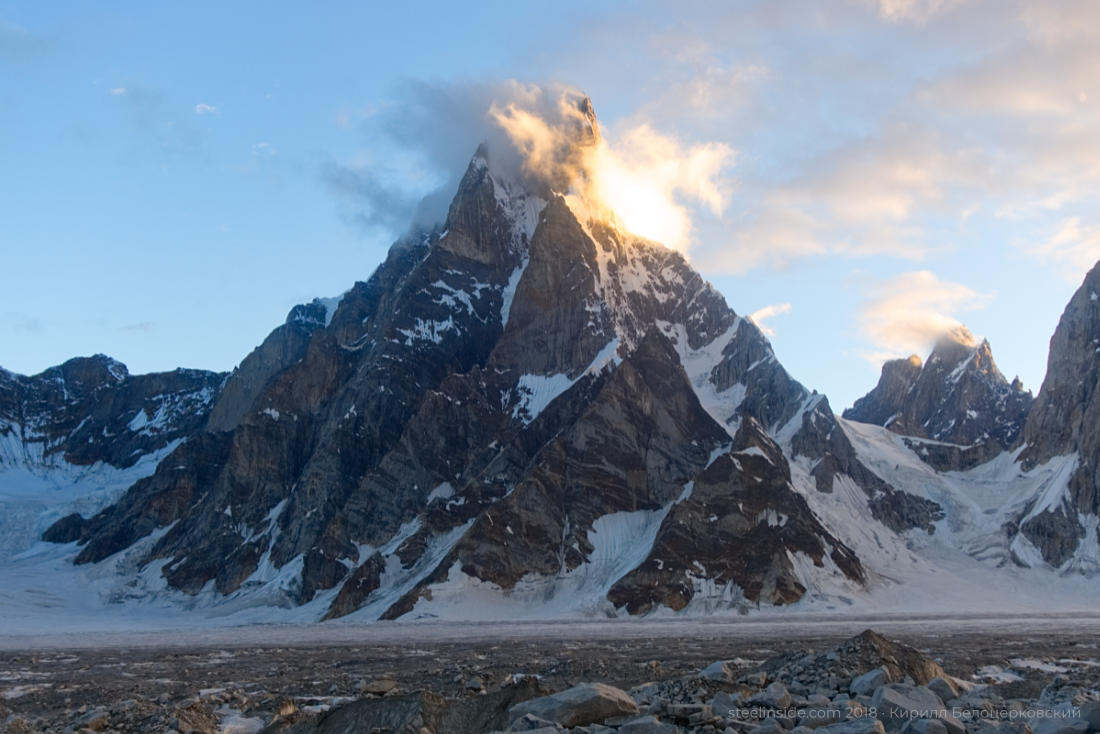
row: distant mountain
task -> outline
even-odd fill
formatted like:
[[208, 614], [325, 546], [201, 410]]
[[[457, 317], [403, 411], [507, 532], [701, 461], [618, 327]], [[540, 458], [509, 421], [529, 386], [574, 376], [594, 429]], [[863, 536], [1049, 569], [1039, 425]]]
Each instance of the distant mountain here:
[[938, 340], [927, 362], [923, 364], [917, 355], [884, 363], [879, 385], [842, 414], [846, 419], [880, 425], [897, 434], [936, 442], [921, 444], [917, 451], [939, 469], [965, 469], [986, 461], [1016, 444], [1023, 429], [1032, 401], [1032, 394], [1023, 390], [1018, 378], [1009, 383], [996, 366], [988, 340], [978, 343], [965, 327], [959, 326]]
[[[470, 162], [443, 223], [402, 237], [372, 276], [338, 298], [299, 306], [230, 376], [212, 375], [201, 405], [140, 468], [121, 495], [71, 505], [43, 536], [56, 544], [0, 569], [0, 585], [16, 568], [20, 581], [46, 573], [38, 558], [64, 559], [47, 573], [96, 580], [99, 599], [127, 604], [165, 603], [189, 613], [269, 619], [567, 616], [736, 611], [772, 604], [831, 609], [893, 597], [886, 588], [913, 589], [912, 602], [955, 594], [957, 606], [970, 604], [975, 580], [996, 572], [1058, 579], [1010, 526], [1042, 487], [1057, 487], [1065, 458], [1059, 455], [1021, 474], [1005, 450], [1018, 441], [1030, 397], [996, 371], [987, 344], [942, 342], [927, 363], [889, 364], [877, 389], [853, 409], [891, 430], [836, 417], [824, 396], [806, 389], [786, 372], [758, 327], [732, 310], [677, 252], [627, 233], [571, 196], [554, 193], [496, 165], [483, 145]], [[590, 102], [578, 97], [575, 145], [593, 145], [600, 134]], [[964, 454], [966, 472], [944, 473], [928, 455], [938, 446]], [[138, 404], [119, 403], [104, 420], [137, 425]], [[1094, 538], [1076, 551], [1077, 569], [1088, 574]], [[93, 485], [80, 484], [89, 499], [103, 496]], [[39, 517], [57, 518], [60, 501]]]
[[0, 370], [0, 466], [47, 467], [61, 462], [84, 466], [102, 462], [117, 468], [129, 468], [145, 455], [197, 432], [203, 425], [226, 376], [218, 373], [181, 369], [171, 372], [131, 376], [124, 364], [103, 355], [86, 358], [76, 358], [31, 377]]

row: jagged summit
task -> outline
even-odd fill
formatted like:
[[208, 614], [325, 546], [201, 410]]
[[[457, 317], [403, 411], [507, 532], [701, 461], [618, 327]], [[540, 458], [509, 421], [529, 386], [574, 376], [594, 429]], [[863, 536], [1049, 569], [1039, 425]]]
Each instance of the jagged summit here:
[[[331, 314], [316, 303], [281, 327], [233, 373], [212, 412], [212, 430], [180, 446], [166, 466], [134, 486], [120, 502], [90, 518], [74, 516], [52, 528], [48, 538], [80, 541], [79, 563], [93, 563], [139, 543], [155, 528], [171, 528], [143, 549], [143, 564], [158, 564], [169, 587], [191, 594], [266, 595], [319, 606], [320, 613], [396, 617], [439, 604], [450, 589], [487, 583], [504, 594], [643, 611], [663, 605], [680, 610], [701, 594], [728, 603], [793, 603], [817, 583], [809, 569], [830, 567], [857, 587], [866, 578], [857, 557], [821, 524], [793, 487], [786, 459], [769, 433], [798, 433], [815, 398], [784, 371], [758, 327], [738, 316], [677, 252], [622, 232], [595, 217], [584, 222], [562, 194], [543, 196], [488, 163], [493, 153], [482, 148], [471, 162], [441, 228], [406, 238], [367, 282], [351, 287]], [[720, 547], [674, 528], [707, 526], [713, 516], [725, 524]], [[572, 114], [595, 125], [590, 103], [581, 99]], [[723, 562], [725, 551], [741, 544], [743, 562]], [[814, 431], [835, 424], [829, 412], [815, 419]], [[669, 565], [668, 552], [685, 560]], [[645, 562], [646, 573], [628, 575]]]
[[962, 325], [939, 338], [925, 363], [916, 356], [884, 363], [878, 386], [843, 413], [846, 419], [881, 425], [898, 434], [967, 448], [967, 454], [947, 448], [924, 448], [922, 455], [938, 465], [962, 468], [990, 458], [1017, 444], [1033, 397], [1018, 380], [1008, 383], [994, 361], [988, 339], [979, 341]]

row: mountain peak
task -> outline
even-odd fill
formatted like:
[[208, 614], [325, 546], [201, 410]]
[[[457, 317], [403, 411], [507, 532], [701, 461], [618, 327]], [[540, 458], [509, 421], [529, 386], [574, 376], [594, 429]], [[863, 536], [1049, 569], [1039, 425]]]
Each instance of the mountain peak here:
[[[995, 364], [988, 340], [978, 341], [965, 326], [960, 325], [941, 336], [924, 365], [916, 355], [884, 364], [879, 384], [844, 413], [844, 418], [883, 426], [898, 434], [966, 446], [989, 443], [1005, 450], [1016, 442], [1031, 404], [1031, 394], [1024, 392], [1018, 379], [1010, 385]], [[991, 456], [995, 451], [991, 448], [981, 456]]]

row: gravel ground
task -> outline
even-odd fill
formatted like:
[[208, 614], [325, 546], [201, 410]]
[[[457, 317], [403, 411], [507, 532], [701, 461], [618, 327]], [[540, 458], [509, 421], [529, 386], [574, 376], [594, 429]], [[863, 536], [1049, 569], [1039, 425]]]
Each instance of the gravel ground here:
[[1012, 663], [1022, 658], [1100, 679], [1100, 615], [1069, 616], [848, 619], [836, 618], [732, 621], [688, 620], [583, 623], [276, 626], [198, 630], [18, 637], [0, 635], [0, 731], [76, 732], [84, 725], [127, 733], [184, 729], [195, 719], [197, 730], [251, 732], [290, 707], [317, 711], [377, 690], [428, 690], [450, 697], [474, 695], [479, 684], [491, 690], [517, 674], [540, 675], [546, 688], [559, 689], [584, 681], [607, 682], [625, 688], [650, 680], [671, 678], [695, 671], [718, 659], [760, 660], [790, 650], [822, 650], [868, 627], [915, 646], [957, 677], [971, 678], [990, 665], [1013, 673], [1000, 686], [1006, 696], [1035, 696], [1057, 673]]

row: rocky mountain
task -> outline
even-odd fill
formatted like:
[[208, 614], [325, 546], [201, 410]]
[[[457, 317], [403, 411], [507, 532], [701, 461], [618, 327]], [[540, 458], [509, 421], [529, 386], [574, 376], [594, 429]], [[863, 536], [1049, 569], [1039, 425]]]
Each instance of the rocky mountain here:
[[0, 370], [0, 515], [3, 519], [0, 535], [0, 560], [25, 549], [29, 543], [64, 512], [92, 512], [109, 503], [136, 480], [151, 473], [158, 462], [183, 441], [201, 431], [226, 375], [184, 369], [158, 374], [130, 375], [125, 365], [103, 355], [73, 359], [31, 377]]
[[1063, 487], [1039, 497], [1018, 518], [1019, 531], [1041, 552], [1043, 560], [1055, 566], [1066, 565], [1100, 530], [1100, 397], [1100, 267], [1099, 262], [1088, 274], [1068, 304], [1051, 339], [1046, 376], [1024, 429], [1025, 448], [1021, 456], [1022, 467], [1030, 469], [1060, 456], [1074, 456], [1074, 463], [1067, 469], [1068, 479]]
[[[798, 603], [847, 604], [909, 579], [935, 578], [936, 566], [919, 555], [931, 544], [979, 573], [1015, 552], [1005, 529], [1061, 464], [1057, 458], [1010, 484], [1014, 499], [991, 513], [973, 493], [986, 479], [972, 451], [1003, 450], [1017, 442], [1030, 396], [1000, 376], [985, 344], [964, 343], [962, 334], [937, 346], [927, 364], [889, 365], [878, 388], [856, 408], [895, 433], [837, 418], [825, 397], [803, 387], [785, 371], [759, 328], [739, 314], [674, 251], [631, 234], [582, 196], [504, 165], [483, 145], [470, 161], [443, 223], [402, 237], [371, 277], [337, 298], [300, 305], [230, 376], [208, 375], [205, 396], [120, 492], [97, 504], [74, 505], [43, 534], [73, 579], [119, 579], [100, 595], [122, 601], [168, 599], [180, 609], [216, 609], [224, 615], [262, 606], [294, 619], [458, 617], [716, 611]], [[598, 143], [599, 129], [588, 99], [575, 99], [568, 140], [577, 148]], [[938, 446], [958, 452], [954, 469], [977, 463], [972, 480], [945, 479], [930, 454]], [[142, 428], [137, 405], [105, 406], [104, 419]], [[86, 437], [73, 411], [71, 453]], [[150, 425], [159, 414], [152, 403], [141, 408]], [[109, 452], [134, 451], [120, 439]], [[32, 558], [20, 573], [39, 574]]]
[[40, 468], [65, 463], [84, 467], [101, 462], [120, 469], [133, 466], [140, 458], [196, 433], [203, 428], [212, 403], [219, 393], [226, 375], [198, 370], [181, 369], [171, 372], [131, 376], [125, 365], [102, 354], [87, 358], [76, 358], [31, 377], [0, 371], [0, 466]]
[[[275, 593], [295, 604], [314, 604], [329, 618], [357, 611], [376, 618], [428, 613], [445, 599], [460, 603], [470, 588], [490, 588], [505, 600], [560, 599], [640, 613], [661, 607], [680, 610], [703, 598], [719, 604], [792, 603], [805, 595], [811, 569], [859, 586], [866, 578], [860, 559], [820, 522], [794, 485], [781, 439], [822, 466], [815, 475], [824, 492], [837, 474], [853, 475], [883, 519], [900, 529], [931, 526], [936, 505], [913, 496], [899, 513], [894, 489], [859, 463], [821, 396], [813, 395], [786, 374], [760, 330], [740, 316], [674, 251], [626, 234], [570, 197], [542, 192], [496, 170], [484, 147], [474, 156], [441, 228], [409, 234], [368, 281], [354, 285], [330, 314], [316, 303], [295, 314], [232, 374], [211, 410], [208, 430], [192, 438], [114, 505], [91, 517], [70, 516], [47, 532], [49, 540], [80, 543], [76, 563], [95, 563], [153, 537], [140, 563], [158, 569], [169, 587], [194, 595], [211, 588], [223, 596]], [[577, 131], [578, 146], [599, 137], [590, 102], [577, 103], [588, 122]]]
[[1018, 377], [1009, 384], [996, 365], [987, 339], [978, 343], [965, 327], [959, 326], [939, 339], [925, 364], [916, 356], [885, 362], [878, 386], [842, 414], [846, 419], [883, 426], [897, 434], [927, 441], [910, 442], [918, 454], [939, 470], [967, 469], [989, 460], [1018, 442], [1032, 402], [1031, 393], [1024, 391]]

